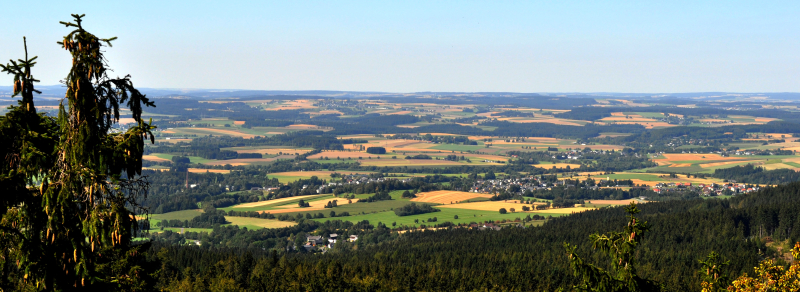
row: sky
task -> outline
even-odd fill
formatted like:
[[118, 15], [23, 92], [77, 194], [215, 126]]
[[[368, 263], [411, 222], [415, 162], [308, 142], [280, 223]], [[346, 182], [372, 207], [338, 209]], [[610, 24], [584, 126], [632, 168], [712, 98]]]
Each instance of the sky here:
[[[71, 61], [67, 52], [56, 44], [70, 30], [57, 22], [71, 20], [70, 13], [85, 13], [84, 28], [100, 37], [120, 37], [105, 53], [114, 75], [131, 75], [137, 87], [191, 89], [325, 90], [405, 92], [433, 91], [586, 92], [800, 92], [800, 1], [232, 1], [10, 1], [1, 6], [11, 8], [0, 30], [0, 60], [17, 59], [24, 55], [22, 37], [27, 36], [29, 54], [40, 56], [33, 73], [45, 85], [56, 84], [67, 75]], [[12, 85], [11, 75], [0, 76], [0, 86]]]

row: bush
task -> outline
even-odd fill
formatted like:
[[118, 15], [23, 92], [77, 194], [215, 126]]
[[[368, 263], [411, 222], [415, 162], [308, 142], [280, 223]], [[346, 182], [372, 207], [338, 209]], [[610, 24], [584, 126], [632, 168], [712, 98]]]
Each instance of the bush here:
[[401, 196], [403, 198], [416, 198], [416, 195], [412, 193], [407, 190], [403, 192]]
[[500, 214], [506, 214], [507, 212], [508, 211], [504, 208], [500, 208], [499, 211]]
[[411, 215], [428, 213], [441, 211], [438, 209], [436, 209], [427, 204], [423, 204], [417, 205], [416, 203], [412, 203], [402, 207], [394, 209], [395, 214], [398, 216], [407, 216]]
[[372, 154], [384, 154], [386, 153], [386, 149], [383, 147], [370, 147], [366, 149], [366, 152]]

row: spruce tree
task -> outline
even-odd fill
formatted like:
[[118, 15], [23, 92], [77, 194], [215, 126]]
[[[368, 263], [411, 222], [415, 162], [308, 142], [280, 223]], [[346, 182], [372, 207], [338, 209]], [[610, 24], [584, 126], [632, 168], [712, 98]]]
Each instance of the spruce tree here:
[[647, 222], [641, 222], [634, 215], [640, 212], [635, 203], [631, 203], [625, 210], [629, 215], [629, 221], [622, 232], [609, 232], [603, 235], [597, 234], [591, 234], [592, 247], [606, 253], [611, 259], [610, 265], [611, 269], [607, 270], [586, 262], [574, 252], [577, 247], [564, 242], [570, 264], [575, 274], [582, 280], [581, 284], [574, 287], [575, 290], [586, 291], [662, 291], [663, 287], [659, 283], [639, 277], [637, 272], [635, 260], [635, 252], [641, 236], [650, 230]]
[[[138, 202], [146, 195], [149, 185], [145, 177], [141, 177], [142, 161], [145, 140], [149, 138], [153, 143], [152, 126], [141, 119], [143, 106], [155, 106], [150, 100], [134, 88], [129, 75], [122, 78], [110, 78], [102, 50], [117, 38], [102, 39], [86, 31], [82, 25], [83, 15], [72, 15], [75, 22], [60, 22], [73, 30], [58, 44], [72, 56], [72, 67], [64, 82], [66, 94], [59, 107], [57, 119], [36, 113], [32, 93], [41, 93], [34, 88], [36, 80], [30, 73], [37, 57], [28, 58], [25, 45], [25, 58], [0, 66], [2, 71], [14, 76], [13, 96], [22, 96], [17, 106], [11, 106], [6, 116], [0, 119], [0, 156], [3, 162], [0, 166], [0, 248], [0, 277], [0, 290], [62, 290], [106, 287], [127, 290], [141, 289], [139, 268], [126, 260], [137, 251], [129, 246], [136, 229], [136, 215], [147, 215]], [[119, 121], [121, 105], [126, 106], [137, 124], [124, 132], [114, 133], [111, 126]]]

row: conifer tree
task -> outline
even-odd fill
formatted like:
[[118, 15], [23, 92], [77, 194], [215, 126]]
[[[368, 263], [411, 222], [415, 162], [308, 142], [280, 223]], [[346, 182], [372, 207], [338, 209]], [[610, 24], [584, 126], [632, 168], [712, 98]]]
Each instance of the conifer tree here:
[[[14, 96], [22, 96], [18, 106], [11, 107], [5, 117], [0, 119], [0, 156], [3, 162], [0, 166], [0, 260], [0, 290], [66, 290], [84, 287], [115, 287], [122, 290], [136, 290], [140, 270], [125, 259], [136, 251], [129, 248], [131, 239], [136, 230], [136, 214], [147, 215], [137, 204], [146, 194], [149, 184], [141, 174], [144, 143], [148, 137], [153, 143], [152, 127], [141, 119], [142, 107], [155, 105], [134, 87], [129, 76], [122, 78], [110, 78], [102, 49], [117, 38], [102, 39], [86, 31], [82, 24], [83, 15], [73, 15], [74, 22], [60, 22], [73, 30], [58, 44], [70, 53], [72, 60], [71, 70], [63, 82], [68, 92], [60, 104], [57, 119], [36, 113], [33, 99], [35, 80], [30, 72], [37, 57], [28, 58], [25, 45], [25, 58], [0, 66], [2, 71], [14, 76]], [[126, 105], [137, 124], [123, 133], [112, 133], [112, 125], [119, 121], [121, 104]]]
[[608, 254], [611, 259], [611, 270], [606, 270], [586, 262], [574, 252], [577, 247], [564, 243], [571, 266], [575, 274], [582, 280], [581, 284], [574, 287], [578, 291], [659, 291], [663, 290], [659, 284], [650, 280], [640, 278], [637, 274], [635, 262], [635, 251], [639, 243], [639, 238], [649, 230], [648, 222], [641, 222], [634, 215], [640, 212], [635, 203], [631, 203], [625, 210], [629, 215], [629, 221], [622, 232], [609, 232], [603, 235], [593, 234], [590, 237], [593, 249], [598, 249]]

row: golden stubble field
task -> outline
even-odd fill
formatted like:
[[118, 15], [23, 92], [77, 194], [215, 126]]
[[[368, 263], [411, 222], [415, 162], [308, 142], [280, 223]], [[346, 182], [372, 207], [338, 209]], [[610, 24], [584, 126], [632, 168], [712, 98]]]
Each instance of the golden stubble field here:
[[416, 198], [411, 199], [411, 201], [417, 202], [438, 203], [445, 204], [453, 202], [459, 202], [475, 198], [490, 198], [491, 195], [479, 193], [474, 193], [458, 191], [450, 191], [445, 190], [441, 191], [424, 192], [416, 194]]

